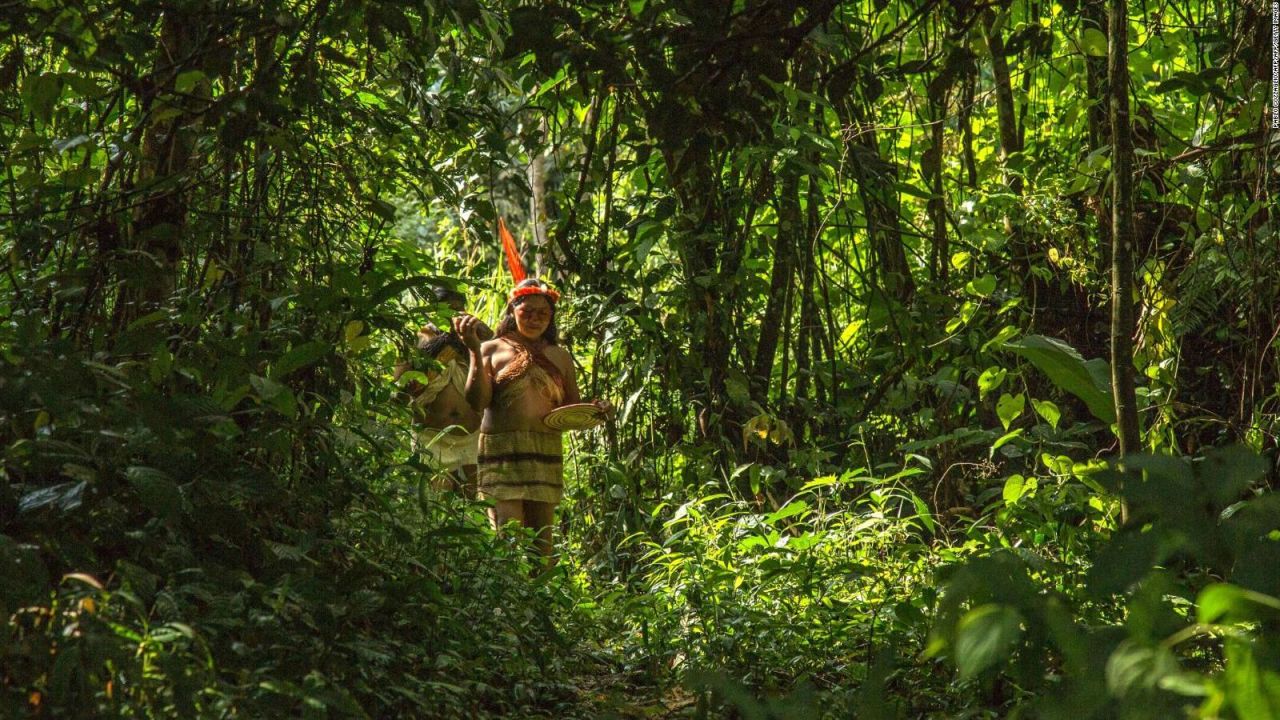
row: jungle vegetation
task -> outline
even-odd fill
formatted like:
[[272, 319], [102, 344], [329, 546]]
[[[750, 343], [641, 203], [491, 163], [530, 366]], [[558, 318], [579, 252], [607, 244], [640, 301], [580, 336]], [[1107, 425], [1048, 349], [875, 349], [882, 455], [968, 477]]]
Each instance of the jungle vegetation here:
[[[43, 718], [509, 718], [1280, 717], [1280, 506], [1276, 457], [1280, 417], [1280, 136], [1272, 129], [1270, 11], [1260, 0], [379, 0], [8, 0], [0, 3], [0, 529], [0, 715]], [[391, 373], [422, 323], [448, 321], [430, 286], [454, 285], [493, 321], [507, 286], [493, 232], [500, 216], [521, 236], [531, 265], [566, 293], [558, 318], [585, 391], [619, 406], [616, 422], [567, 437], [569, 494], [557, 519], [562, 559], [552, 572], [532, 573], [525, 547], [493, 538], [480, 506], [430, 488], [431, 466], [410, 446], [410, 415]]]

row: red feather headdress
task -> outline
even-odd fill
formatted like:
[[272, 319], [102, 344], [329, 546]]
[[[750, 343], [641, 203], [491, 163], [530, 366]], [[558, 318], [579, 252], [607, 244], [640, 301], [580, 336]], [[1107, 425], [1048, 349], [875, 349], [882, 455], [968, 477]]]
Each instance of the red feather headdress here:
[[498, 226], [499, 234], [508, 267], [513, 279], [514, 284], [518, 284], [526, 279], [527, 275], [520, 255], [514, 239], [508, 230], [503, 219], [499, 217]]
[[[499, 217], [498, 230], [507, 265], [515, 285], [518, 285], [528, 277], [518, 248], [513, 237], [507, 228], [503, 219]], [[538, 286], [517, 287], [509, 293], [508, 301], [512, 302], [518, 298], [530, 295], [545, 295], [553, 302], [557, 302], [560, 298], [560, 294], [545, 283], [540, 281]]]

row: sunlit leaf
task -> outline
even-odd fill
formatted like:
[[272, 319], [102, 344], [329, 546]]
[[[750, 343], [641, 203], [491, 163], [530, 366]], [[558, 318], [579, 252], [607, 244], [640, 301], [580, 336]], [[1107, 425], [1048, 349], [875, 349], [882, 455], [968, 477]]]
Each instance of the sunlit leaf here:
[[1025, 406], [1025, 396], [1022, 392], [1014, 396], [1004, 392], [997, 401], [996, 407], [997, 415], [1006, 430], [1008, 430], [1010, 424], [1020, 416], [1024, 410]]
[[1017, 341], [1006, 342], [1003, 346], [1025, 358], [1047, 375], [1056, 386], [1074, 395], [1084, 402], [1094, 416], [1107, 423], [1115, 422], [1115, 410], [1112, 401], [1107, 363], [1100, 359], [1084, 360], [1076, 350], [1061, 340], [1031, 334]]
[[1103, 57], [1107, 55], [1107, 48], [1108, 46], [1106, 34], [1095, 28], [1085, 28], [1082, 33], [1080, 40], [1081, 46], [1085, 53], [1089, 55]]
[[1200, 623], [1210, 624], [1224, 622], [1273, 621], [1280, 620], [1280, 599], [1272, 596], [1224, 583], [1215, 583], [1202, 590], [1197, 599], [1197, 618]]
[[1055, 429], [1057, 428], [1061, 417], [1061, 413], [1057, 405], [1051, 401], [1045, 400], [1038, 400], [1033, 398], [1031, 401], [1034, 411]]

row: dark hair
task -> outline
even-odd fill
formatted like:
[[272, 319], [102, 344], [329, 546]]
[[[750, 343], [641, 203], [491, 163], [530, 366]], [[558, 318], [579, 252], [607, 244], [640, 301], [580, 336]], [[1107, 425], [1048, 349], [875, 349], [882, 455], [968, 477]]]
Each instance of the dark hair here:
[[437, 301], [442, 303], [461, 302], [465, 303], [466, 299], [464, 294], [453, 288], [442, 285], [437, 285], [432, 288], [432, 292]]
[[[495, 333], [496, 337], [504, 337], [518, 332], [513, 309], [535, 295], [526, 295], [509, 302]], [[558, 344], [558, 329], [555, 321], [556, 311], [556, 302], [548, 295], [540, 295], [547, 300], [551, 310], [551, 319], [541, 338], [548, 343], [554, 345]], [[535, 278], [529, 278], [517, 284], [516, 288], [530, 287], [547, 288], [547, 283]]]
[[437, 335], [429, 340], [419, 343], [419, 349], [425, 353], [428, 357], [435, 358], [447, 347], [452, 347], [461, 357], [464, 361], [469, 362], [469, 352], [464, 343], [453, 332], [449, 331]]

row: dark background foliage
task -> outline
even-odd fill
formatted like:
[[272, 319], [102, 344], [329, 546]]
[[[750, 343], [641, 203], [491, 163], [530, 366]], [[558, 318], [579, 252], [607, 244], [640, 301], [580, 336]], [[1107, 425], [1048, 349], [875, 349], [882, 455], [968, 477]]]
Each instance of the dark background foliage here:
[[[302, 716], [528, 717], [1005, 715], [1274, 717], [1280, 698], [1275, 647], [1276, 436], [1280, 413], [1275, 134], [1268, 129], [1269, 28], [1262, 3], [639, 0], [554, 4], [313, 0], [88, 2], [43, 0], [0, 6], [0, 480], [0, 701], [7, 714], [41, 717]], [[430, 490], [431, 469], [409, 448], [409, 415], [390, 373], [422, 322], [448, 320], [428, 288], [451, 283], [492, 321], [505, 285], [492, 234], [500, 215], [524, 238], [529, 263], [567, 292], [560, 323], [587, 392], [618, 404], [618, 422], [568, 439], [570, 491], [559, 518], [563, 563], [533, 581], [519, 543], [494, 542], [479, 508]]]

